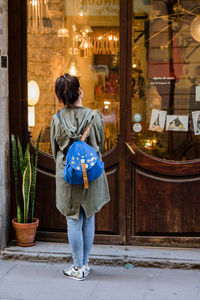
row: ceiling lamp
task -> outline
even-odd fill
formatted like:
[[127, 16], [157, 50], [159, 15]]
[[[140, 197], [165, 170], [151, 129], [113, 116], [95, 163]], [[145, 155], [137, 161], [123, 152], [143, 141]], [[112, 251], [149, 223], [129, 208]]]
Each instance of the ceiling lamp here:
[[84, 7], [82, 6], [78, 12], [78, 16], [83, 17], [83, 16], [87, 16], [87, 13]]
[[89, 33], [93, 32], [92, 28], [88, 25], [86, 23], [81, 30], [81, 32], [84, 32], [88, 34]]
[[48, 0], [28, 0], [28, 32], [35, 33], [49, 33], [52, 27], [52, 22], [49, 15], [48, 4]]
[[80, 71], [76, 60], [74, 56], [73, 55], [69, 62], [67, 69], [67, 73], [71, 75], [72, 76], [80, 77]]
[[69, 37], [68, 29], [64, 28], [60, 28], [58, 31], [58, 37], [60, 37], [64, 38]]
[[190, 27], [190, 31], [192, 36], [196, 41], [200, 42], [200, 15], [199, 15], [197, 16], [196, 16], [192, 22]]
[[86, 39], [82, 41], [79, 47], [79, 48], [84, 50], [85, 49], [92, 49], [93, 47], [92, 43], [88, 40], [86, 40]]

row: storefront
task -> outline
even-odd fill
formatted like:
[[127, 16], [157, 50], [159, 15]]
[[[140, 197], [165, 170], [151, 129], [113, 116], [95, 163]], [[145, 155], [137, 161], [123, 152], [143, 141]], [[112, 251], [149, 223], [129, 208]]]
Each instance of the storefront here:
[[[109, 187], [112, 201], [96, 215], [96, 243], [117, 244], [176, 246], [198, 247], [200, 243], [200, 116], [200, 33], [200, 10], [199, 1], [172, 0], [44, 0], [18, 0], [9, 2], [9, 49], [10, 133], [15, 133], [25, 142], [31, 137], [31, 144], [33, 149], [39, 131], [43, 129], [40, 150], [37, 183], [35, 215], [41, 220], [37, 237], [41, 240], [66, 241], [66, 219], [55, 209], [55, 167], [50, 147], [50, 124], [52, 116], [59, 108], [54, 92], [54, 83], [56, 78], [66, 72], [79, 77], [84, 93], [84, 106], [99, 110], [104, 117], [105, 135], [105, 147], [103, 156], [109, 183]], [[11, 216], [15, 215], [14, 194], [11, 193]], [[29, 85], [29, 98], [26, 92]], [[11, 189], [14, 184], [11, 176]]]

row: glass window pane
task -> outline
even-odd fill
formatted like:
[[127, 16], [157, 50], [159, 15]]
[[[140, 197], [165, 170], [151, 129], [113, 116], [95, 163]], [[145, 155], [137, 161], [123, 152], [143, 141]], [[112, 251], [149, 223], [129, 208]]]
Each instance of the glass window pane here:
[[133, 32], [132, 53], [132, 126], [136, 145], [143, 151], [149, 154], [160, 158], [179, 161], [195, 159], [200, 157], [200, 94], [200, 39], [199, 30], [200, 26], [199, 7], [197, 1], [179, 1], [159, 0], [153, 1], [133, 0], [133, 24], [132, 28]]
[[[53, 114], [57, 112], [60, 107], [54, 93], [54, 84], [57, 77], [65, 73], [69, 73], [78, 77], [84, 93], [83, 105], [92, 109], [98, 109], [104, 118], [105, 138], [105, 151], [111, 150], [116, 145], [116, 136], [119, 131], [119, 23], [119, 1], [113, 0], [65, 0], [61, 1], [55, 0], [28, 0], [28, 79], [30, 92], [32, 85], [32, 94], [29, 92], [29, 124], [34, 143], [40, 130], [43, 127], [43, 132], [40, 147], [44, 152], [51, 153], [50, 144], [50, 124]], [[34, 96], [37, 92], [39, 87], [39, 95], [38, 100], [33, 100]]]

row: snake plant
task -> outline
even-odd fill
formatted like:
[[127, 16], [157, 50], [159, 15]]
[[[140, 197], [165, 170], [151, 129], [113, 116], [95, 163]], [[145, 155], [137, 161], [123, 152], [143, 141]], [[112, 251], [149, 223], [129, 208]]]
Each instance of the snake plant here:
[[[42, 131], [41, 130], [38, 136], [35, 154], [34, 160], [30, 153], [30, 145], [28, 142], [24, 156], [22, 149], [19, 138], [16, 145], [15, 135], [11, 135], [12, 149], [12, 161], [14, 173], [15, 183], [16, 204], [17, 210], [17, 219], [18, 223], [22, 223], [33, 222], [34, 209], [35, 195], [36, 183], [36, 179], [38, 159], [38, 155], [40, 139]], [[21, 188], [18, 186], [21, 185]], [[20, 172], [20, 177], [19, 175]]]

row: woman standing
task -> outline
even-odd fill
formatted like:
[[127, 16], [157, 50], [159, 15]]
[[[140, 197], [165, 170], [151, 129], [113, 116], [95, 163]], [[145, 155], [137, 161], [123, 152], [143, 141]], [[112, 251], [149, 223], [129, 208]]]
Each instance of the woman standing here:
[[67, 219], [68, 237], [73, 259], [73, 266], [68, 269], [64, 269], [63, 272], [67, 277], [83, 281], [90, 271], [90, 267], [88, 263], [89, 259], [89, 255], [93, 244], [95, 229], [95, 220], [94, 216], [101, 208], [105, 204], [110, 201], [108, 186], [105, 172], [99, 177], [89, 183], [89, 188], [85, 190], [83, 184], [73, 185], [74, 188], [63, 179], [63, 171], [66, 160], [66, 154], [72, 143], [76, 140], [80, 140], [85, 130], [94, 118], [93, 123], [88, 136], [85, 141], [96, 150], [101, 160], [101, 152], [103, 151], [104, 135], [104, 129], [101, 115], [88, 108], [82, 106], [83, 92], [77, 77], [66, 74], [57, 78], [55, 85], [55, 93], [60, 103], [64, 104], [64, 108], [59, 111], [59, 113], [53, 116], [51, 124], [51, 145], [53, 154], [56, 164], [56, 204], [57, 208]]

